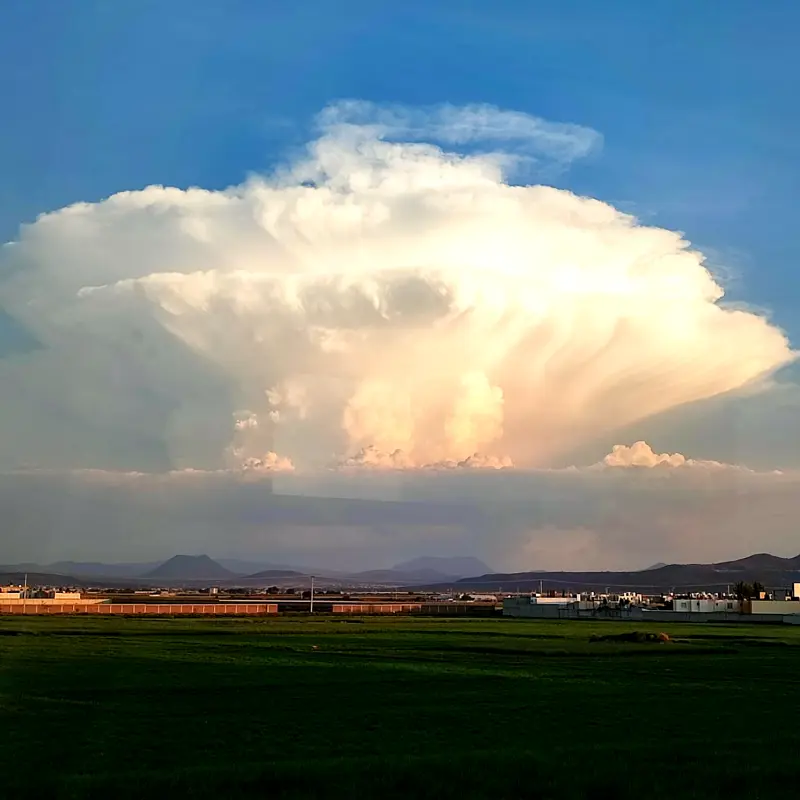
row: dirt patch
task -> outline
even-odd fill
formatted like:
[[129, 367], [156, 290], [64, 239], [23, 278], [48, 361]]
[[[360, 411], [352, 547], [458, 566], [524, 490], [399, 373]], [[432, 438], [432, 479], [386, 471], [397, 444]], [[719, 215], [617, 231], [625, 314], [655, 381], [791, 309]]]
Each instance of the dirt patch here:
[[643, 643], [667, 643], [671, 641], [670, 637], [665, 633], [655, 633], [634, 631], [617, 634], [601, 635], [592, 635], [589, 639], [590, 642], [620, 642]]

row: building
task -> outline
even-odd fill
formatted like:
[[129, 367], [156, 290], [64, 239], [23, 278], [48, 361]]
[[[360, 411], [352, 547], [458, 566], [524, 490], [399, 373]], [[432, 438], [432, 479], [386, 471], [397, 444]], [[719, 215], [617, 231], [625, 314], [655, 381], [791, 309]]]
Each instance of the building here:
[[753, 600], [749, 602], [750, 613], [755, 615], [760, 614], [787, 615], [800, 615], [800, 601], [795, 600]]
[[503, 602], [503, 616], [520, 617], [553, 618], [570, 618], [591, 615], [596, 612], [600, 605], [599, 601], [591, 600], [582, 600], [577, 597], [557, 597], [518, 596], [505, 598]]
[[528, 598], [523, 598], [531, 604], [540, 605], [560, 606], [564, 607], [568, 605], [576, 602], [578, 598], [573, 596], [563, 597], [554, 597], [534, 595]]
[[703, 613], [726, 612], [737, 612], [741, 609], [738, 601], [731, 599], [705, 598], [673, 598], [673, 611], [680, 612]]

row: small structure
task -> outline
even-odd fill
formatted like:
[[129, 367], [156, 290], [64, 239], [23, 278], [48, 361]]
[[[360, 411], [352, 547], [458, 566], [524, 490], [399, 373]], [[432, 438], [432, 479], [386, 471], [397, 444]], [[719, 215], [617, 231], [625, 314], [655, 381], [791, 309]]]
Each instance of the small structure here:
[[673, 598], [673, 610], [677, 612], [705, 613], [724, 612], [735, 612], [740, 610], [740, 605], [738, 601], [731, 599], [705, 598], [698, 598], [691, 597], [687, 598]]
[[549, 596], [544, 596], [534, 595], [529, 598], [525, 598], [532, 604], [537, 605], [541, 605], [560, 606], [564, 607], [576, 602], [579, 598], [572, 596], [557, 596], [553, 597]]
[[597, 600], [582, 600], [578, 597], [559, 597], [517, 596], [503, 599], [503, 616], [520, 617], [551, 618], [575, 618], [594, 614], [601, 605]]
[[57, 590], [52, 593], [52, 599], [56, 601], [67, 602], [73, 602], [77, 600], [81, 600], [82, 596], [81, 592], [67, 591], [59, 591]]

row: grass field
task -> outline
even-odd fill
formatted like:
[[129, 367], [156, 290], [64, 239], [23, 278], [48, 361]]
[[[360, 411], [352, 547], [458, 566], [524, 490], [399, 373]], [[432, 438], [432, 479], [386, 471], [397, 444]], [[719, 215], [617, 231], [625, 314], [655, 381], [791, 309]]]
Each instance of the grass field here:
[[0, 617], [0, 784], [3, 796], [66, 798], [172, 796], [183, 798], [480, 798], [710, 798], [794, 796], [800, 783], [800, 728], [796, 719], [800, 690], [800, 627], [673, 625], [662, 628], [677, 641], [667, 644], [594, 643], [590, 635], [648, 629], [640, 624], [510, 620], [396, 618], [340, 619], [124, 619]]

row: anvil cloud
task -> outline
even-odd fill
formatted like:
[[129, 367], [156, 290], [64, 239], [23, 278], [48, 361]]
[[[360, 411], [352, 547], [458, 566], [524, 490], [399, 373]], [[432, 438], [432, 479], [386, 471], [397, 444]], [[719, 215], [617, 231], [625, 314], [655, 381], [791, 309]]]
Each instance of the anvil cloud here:
[[[439, 463], [539, 467], [580, 444], [666, 410], [755, 384], [795, 358], [784, 335], [759, 314], [722, 305], [723, 290], [697, 252], [678, 233], [645, 226], [606, 203], [543, 185], [513, 185], [507, 177], [522, 165], [563, 165], [600, 147], [595, 131], [482, 106], [417, 110], [350, 102], [331, 106], [318, 117], [319, 135], [295, 163], [222, 192], [154, 186], [44, 215], [1, 251], [0, 303], [37, 338], [41, 349], [0, 365], [7, 421], [0, 431], [8, 465], [65, 466], [72, 431], [91, 431], [72, 452], [82, 466], [143, 468], [275, 464], [300, 468], [361, 461], [419, 466]], [[31, 444], [47, 430], [50, 444]], [[42, 413], [42, 392], [47, 394], [50, 413]]]

